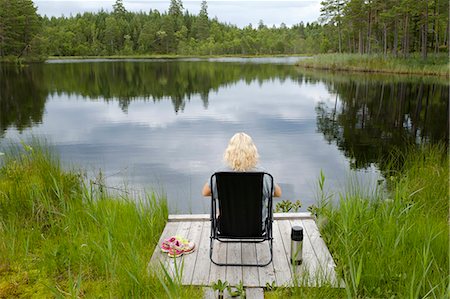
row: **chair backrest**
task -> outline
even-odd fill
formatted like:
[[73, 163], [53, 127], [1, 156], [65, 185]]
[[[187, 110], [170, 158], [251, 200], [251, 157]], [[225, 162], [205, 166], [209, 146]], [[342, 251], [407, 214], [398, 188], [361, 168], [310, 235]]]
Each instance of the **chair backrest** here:
[[[219, 226], [220, 236], [224, 237], [261, 238], [263, 234], [262, 228], [264, 175], [269, 175], [272, 182], [271, 190], [273, 190], [273, 179], [271, 175], [263, 172], [216, 172], [211, 178], [211, 187], [216, 182], [216, 188], [212, 188], [212, 201], [217, 197], [220, 216]], [[271, 197], [271, 193], [267, 195]], [[267, 215], [272, 214], [268, 212]]]

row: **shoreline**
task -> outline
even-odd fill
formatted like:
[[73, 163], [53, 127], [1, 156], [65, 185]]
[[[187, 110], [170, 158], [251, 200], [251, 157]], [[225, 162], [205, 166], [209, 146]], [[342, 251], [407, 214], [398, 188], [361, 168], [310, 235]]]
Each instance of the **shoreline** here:
[[352, 54], [319, 54], [310, 58], [299, 61], [296, 66], [300, 68], [307, 69], [327, 70], [328, 71], [365, 73], [382, 74], [413, 75], [418, 75], [440, 77], [450, 77], [450, 66], [449, 61], [447, 56], [447, 64], [443, 63], [444, 59], [444, 55], [431, 55], [424, 61], [414, 55], [408, 58], [404, 58], [389, 56], [384, 56], [377, 54], [368, 55]]
[[302, 69], [323, 70], [337, 72], [379, 74], [414, 75], [445, 78], [450, 78], [450, 64], [446, 54], [430, 54], [426, 61], [422, 60], [415, 54], [411, 54], [409, 58], [394, 57], [389, 55], [385, 56], [378, 54], [363, 55], [357, 54], [314, 54], [306, 53], [304, 54], [282, 54], [272, 55], [268, 54], [254, 55], [231, 54], [223, 55], [180, 55], [172, 54], [138, 55], [119, 55], [97, 56], [50, 56], [45, 58], [24, 58], [6, 57], [0, 60], [0, 66], [3, 64], [15, 64], [22, 65], [38, 63], [47, 63], [57, 61], [64, 61], [103, 60], [107, 61], [130, 60], [177, 60], [186, 59], [199, 60], [221, 58], [241, 58], [245, 59], [258, 58], [293, 58], [298, 57], [299, 61], [293, 65]]

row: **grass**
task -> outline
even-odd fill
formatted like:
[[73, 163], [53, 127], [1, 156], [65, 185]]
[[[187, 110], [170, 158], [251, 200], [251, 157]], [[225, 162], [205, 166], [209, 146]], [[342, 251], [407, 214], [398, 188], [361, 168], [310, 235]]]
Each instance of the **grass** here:
[[148, 272], [147, 265], [165, 224], [168, 214], [166, 200], [150, 196], [139, 201], [124, 197], [115, 197], [90, 186], [82, 173], [74, 170], [66, 171], [62, 169], [59, 160], [46, 146], [36, 143], [30, 146], [24, 144], [23, 149], [15, 148], [0, 157], [1, 162], [0, 175], [0, 298], [19, 297], [118, 297], [144, 297], [148, 298], [177, 297], [199, 297], [200, 289], [188, 287], [182, 287], [161, 271], [154, 269]]
[[337, 71], [353, 71], [377, 73], [417, 74], [424, 75], [449, 76], [449, 68], [450, 70], [449, 57], [445, 54], [430, 54], [426, 60], [422, 59], [416, 54], [406, 58], [395, 57], [390, 55], [386, 56], [377, 54], [370, 55], [366, 54], [362, 55], [358, 54], [323, 54], [316, 55], [311, 58], [299, 61], [297, 65], [304, 68], [308, 68], [323, 69]]
[[[443, 146], [425, 146], [420, 149], [411, 149], [404, 153], [395, 151], [389, 159], [390, 172], [384, 173], [387, 178], [387, 191], [364, 194], [358, 186], [341, 196], [339, 205], [332, 206], [327, 195], [322, 194], [315, 212], [318, 217], [317, 221], [323, 237], [337, 263], [337, 270], [346, 283], [346, 296], [354, 298], [449, 298], [449, 228], [448, 224], [449, 198], [448, 154]], [[318, 185], [323, 192], [324, 177]]]

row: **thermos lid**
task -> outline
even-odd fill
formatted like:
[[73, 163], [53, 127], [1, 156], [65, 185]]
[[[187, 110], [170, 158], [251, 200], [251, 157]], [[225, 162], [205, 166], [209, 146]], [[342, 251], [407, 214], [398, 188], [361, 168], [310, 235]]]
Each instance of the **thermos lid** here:
[[300, 226], [293, 226], [291, 230], [291, 240], [296, 241], [303, 241], [303, 228]]

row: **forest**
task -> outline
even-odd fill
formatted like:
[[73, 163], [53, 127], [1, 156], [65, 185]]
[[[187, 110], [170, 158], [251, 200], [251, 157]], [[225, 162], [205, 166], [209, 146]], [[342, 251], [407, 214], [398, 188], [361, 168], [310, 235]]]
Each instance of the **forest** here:
[[161, 12], [153, 9], [147, 12], [131, 12], [126, 9], [122, 0], [117, 0], [109, 12], [104, 10], [68, 16], [50, 17], [38, 15], [36, 5], [30, 0], [0, 0], [0, 56], [4, 61], [6, 57], [38, 57], [44, 59], [50, 56], [132, 56], [175, 55], [183, 56], [206, 55], [274, 55], [336, 53], [380, 54], [407, 57], [412, 53], [419, 53], [424, 60], [430, 53], [450, 52], [449, 39], [449, 2], [445, 0], [325, 0], [321, 2], [321, 17], [315, 22], [305, 24], [300, 19], [298, 24], [289, 27], [284, 24], [269, 27], [261, 21], [257, 25], [250, 24], [242, 28], [222, 22], [216, 17], [209, 16], [207, 1], [202, 1], [200, 11], [196, 14], [186, 11], [181, 0], [171, 0], [167, 11]]

